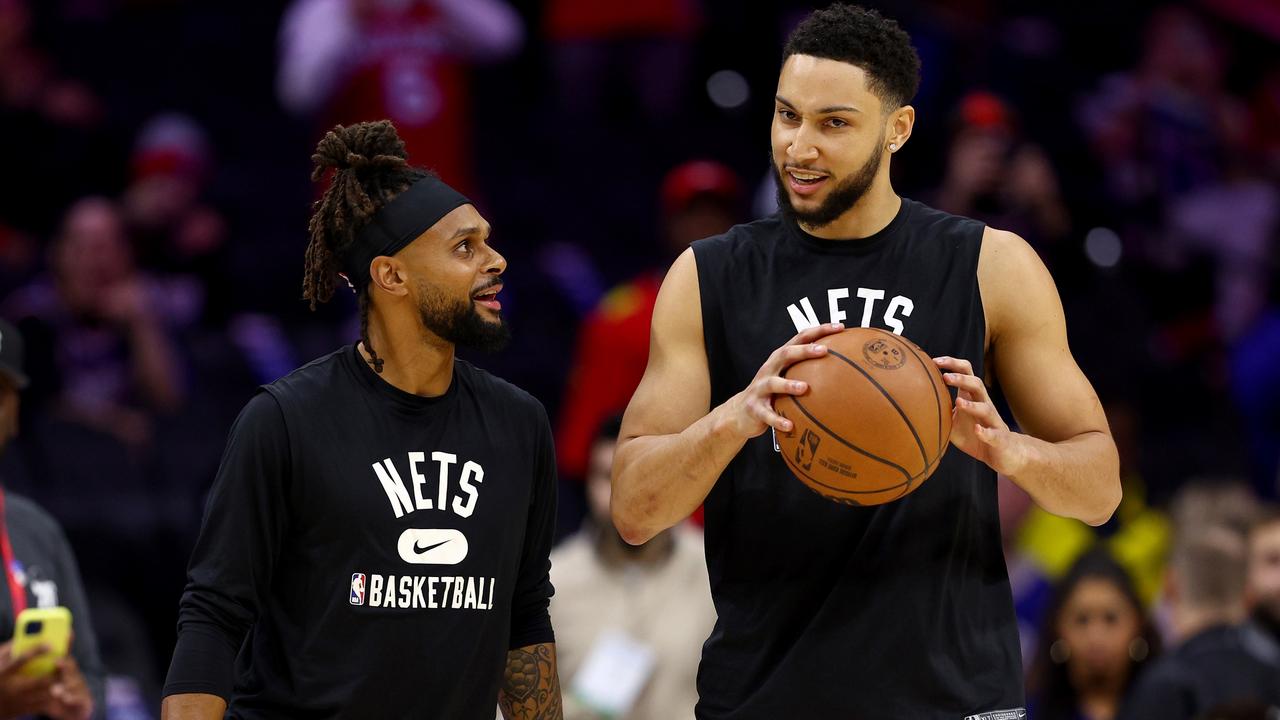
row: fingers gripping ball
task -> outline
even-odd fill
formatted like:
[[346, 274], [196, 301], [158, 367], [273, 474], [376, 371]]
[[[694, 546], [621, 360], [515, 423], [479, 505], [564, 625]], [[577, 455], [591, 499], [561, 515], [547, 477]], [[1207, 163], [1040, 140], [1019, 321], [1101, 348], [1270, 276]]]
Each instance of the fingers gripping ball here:
[[907, 339], [875, 328], [852, 328], [821, 340], [830, 350], [825, 356], [796, 363], [786, 371], [786, 377], [807, 382], [810, 391], [799, 397], [780, 395], [775, 398], [775, 410], [794, 424], [791, 432], [775, 434], [781, 454], [791, 472], [814, 491], [834, 501], [856, 505], [878, 505], [898, 499], [917, 489], [936, 469], [949, 443], [953, 400], [936, 365], [926, 353]]

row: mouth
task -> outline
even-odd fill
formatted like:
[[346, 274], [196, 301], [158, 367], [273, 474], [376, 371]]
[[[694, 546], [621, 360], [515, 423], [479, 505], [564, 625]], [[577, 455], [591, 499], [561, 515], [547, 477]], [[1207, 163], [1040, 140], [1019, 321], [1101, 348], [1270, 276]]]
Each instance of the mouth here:
[[497, 300], [497, 295], [504, 287], [500, 284], [492, 285], [473, 295], [472, 298], [476, 303], [493, 311], [501, 311], [501, 302]]
[[830, 180], [830, 176], [824, 173], [797, 168], [785, 168], [784, 173], [789, 187], [793, 193], [802, 196], [807, 196], [816, 193], [826, 182]]

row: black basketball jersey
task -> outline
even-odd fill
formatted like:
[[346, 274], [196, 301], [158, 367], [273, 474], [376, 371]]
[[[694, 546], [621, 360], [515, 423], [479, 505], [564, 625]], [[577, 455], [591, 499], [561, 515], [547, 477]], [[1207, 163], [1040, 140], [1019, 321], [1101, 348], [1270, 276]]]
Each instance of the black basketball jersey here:
[[[858, 507], [831, 502], [808, 489], [787, 470], [768, 432], [748, 442], [719, 478], [705, 502], [706, 553], [719, 621], [705, 646], [698, 678], [700, 718], [842, 718], [900, 720], [1024, 717], [1019, 640], [1002, 550], [994, 471], [951, 446], [936, 472], [913, 494], [882, 506]], [[976, 273], [984, 225], [904, 199], [898, 214], [880, 233], [857, 241], [827, 241], [804, 233], [793, 220], [779, 214], [694, 243], [714, 407], [746, 387], [770, 353], [803, 328], [834, 321], [885, 329], [909, 338], [933, 357], [948, 355], [967, 359], [983, 374], [985, 322]]]

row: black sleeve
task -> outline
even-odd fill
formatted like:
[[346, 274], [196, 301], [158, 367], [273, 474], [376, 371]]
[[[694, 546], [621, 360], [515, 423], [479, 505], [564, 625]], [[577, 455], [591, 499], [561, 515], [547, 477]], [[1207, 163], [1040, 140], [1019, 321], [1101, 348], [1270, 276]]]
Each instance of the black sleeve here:
[[1146, 673], [1139, 677], [1126, 696], [1116, 720], [1192, 720], [1195, 710], [1194, 703], [1188, 686], [1178, 680], [1177, 672], [1171, 672], [1170, 668], [1158, 666], [1148, 668]]
[[105, 674], [89, 612], [89, 607], [78, 566], [70, 545], [61, 529], [54, 525], [55, 538], [54, 543], [60, 602], [70, 610], [73, 619], [74, 639], [71, 652], [87, 684], [94, 703], [94, 717], [105, 717]]
[[260, 391], [243, 409], [232, 428], [212, 490], [207, 501], [202, 528], [191, 559], [186, 587], [179, 607], [178, 638], [162, 695], [205, 692], [228, 699], [232, 691], [235, 658], [268, 590], [287, 521], [286, 491], [289, 474], [289, 442], [282, 412], [272, 395]]
[[550, 579], [550, 555], [555, 525], [557, 477], [554, 446], [549, 422], [545, 410], [538, 404], [536, 432], [537, 436], [534, 460], [534, 485], [518, 578], [513, 600], [509, 649], [555, 642], [548, 609], [550, 598], [554, 592]]

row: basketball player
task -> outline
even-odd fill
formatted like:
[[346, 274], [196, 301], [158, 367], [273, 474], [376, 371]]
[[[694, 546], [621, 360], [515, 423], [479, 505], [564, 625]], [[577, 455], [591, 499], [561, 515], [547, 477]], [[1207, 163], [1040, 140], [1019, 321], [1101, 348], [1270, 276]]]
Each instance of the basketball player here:
[[311, 217], [304, 294], [313, 304], [331, 298], [339, 272], [355, 287], [361, 312], [362, 340], [308, 364], [265, 388], [250, 400], [233, 427], [208, 505], [180, 608], [179, 637], [165, 687], [164, 718], [370, 717], [465, 718], [492, 720], [496, 703], [508, 718], [561, 718], [561, 702], [548, 604], [552, 589], [548, 577], [555, 505], [554, 448], [542, 405], [522, 391], [454, 357], [456, 345], [497, 348], [507, 336], [498, 298], [506, 261], [488, 242], [490, 227], [467, 200], [432, 174], [407, 166], [403, 144], [389, 121], [334, 128], [317, 146], [315, 179], [333, 167], [333, 180]]
[[[1019, 641], [1001, 544], [996, 497], [996, 472], [1009, 476], [1047, 510], [1096, 525], [1105, 522], [1120, 500], [1117, 454], [1097, 398], [1068, 351], [1062, 309], [1051, 278], [1031, 248], [1017, 236], [901, 198], [889, 184], [891, 159], [911, 137], [920, 59], [895, 22], [858, 7], [835, 5], [810, 15], [788, 38], [777, 89], [771, 141], [782, 213], [694, 243], [671, 267], [656, 303], [647, 371], [627, 410], [614, 467], [612, 513], [625, 539], [641, 543], [706, 503], [706, 554], [719, 620], [704, 648], [696, 713], [701, 718], [1012, 719], [1025, 717]], [[850, 507], [823, 499], [794, 478], [774, 451], [769, 431], [787, 432], [792, 424], [772, 410], [773, 396], [809, 393], [804, 384], [781, 377], [788, 365], [824, 354], [821, 339], [848, 324], [879, 327], [904, 335], [935, 356], [948, 384], [958, 392], [950, 450], [929, 482], [903, 500], [876, 507]], [[1022, 432], [1011, 430], [992, 404], [983, 378], [997, 379]]]

